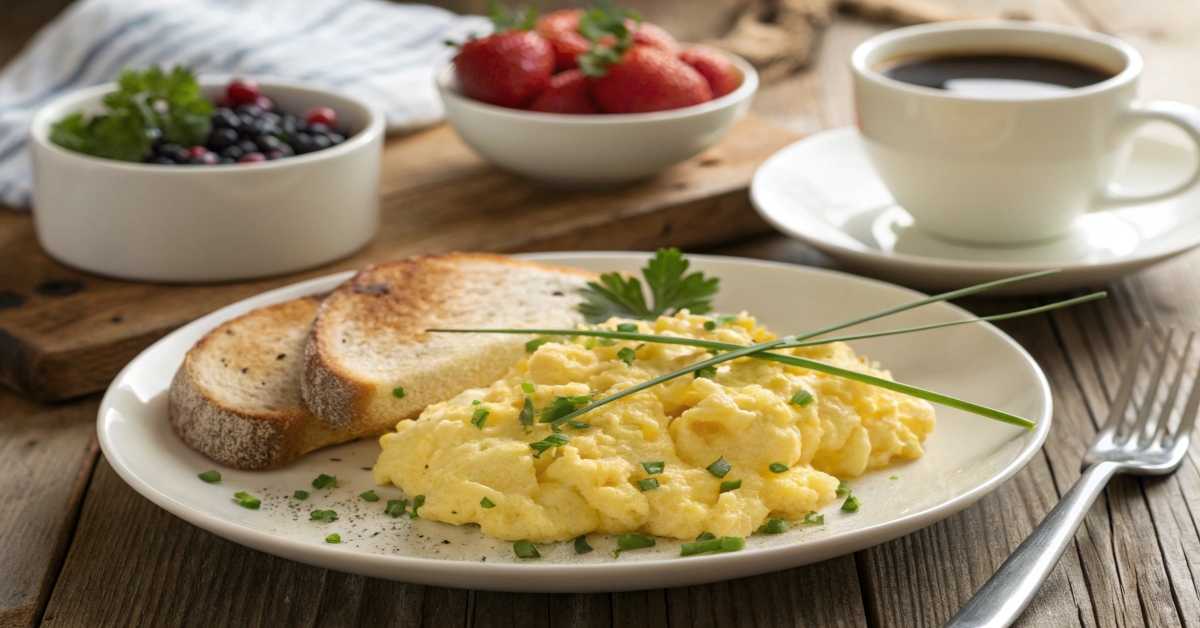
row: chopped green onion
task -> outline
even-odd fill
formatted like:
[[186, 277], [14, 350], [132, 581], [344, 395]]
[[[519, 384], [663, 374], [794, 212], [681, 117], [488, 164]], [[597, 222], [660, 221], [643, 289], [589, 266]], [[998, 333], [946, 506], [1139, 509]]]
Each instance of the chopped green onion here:
[[410, 519], [417, 519], [419, 515], [418, 511], [424, 504], [426, 500], [425, 495], [418, 495], [413, 498], [412, 504], [412, 508], [410, 512]]
[[621, 323], [616, 326], [617, 331], [622, 332], [634, 332], [638, 331], [638, 327], [636, 323]]
[[795, 405], [803, 407], [811, 403], [813, 400], [812, 394], [807, 391], [802, 390], [797, 392], [791, 397], [790, 402]]
[[331, 488], [337, 486], [337, 481], [336, 477], [322, 473], [312, 481], [312, 487], [319, 489]]
[[631, 347], [624, 347], [617, 352], [617, 357], [628, 366], [632, 365], [636, 358], [636, 352]]
[[700, 535], [697, 536], [696, 541], [702, 541], [711, 540], [717, 538], [713, 533], [707, 531], [703, 531]]
[[899, 476], [897, 475], [892, 475], [887, 479], [894, 481], [899, 479]]
[[380, 497], [376, 494], [374, 490], [368, 490], [359, 494], [360, 498], [368, 502], [375, 502], [379, 501]]
[[219, 471], [214, 470], [210, 470], [198, 474], [198, 478], [207, 483], [215, 483], [221, 481], [221, 475]]
[[550, 405], [543, 408], [540, 414], [539, 421], [545, 423], [552, 423], [563, 419], [576, 410], [579, 406], [587, 404], [591, 398], [587, 396], [565, 397], [559, 397], [554, 398]]
[[328, 523], [336, 520], [339, 518], [335, 510], [326, 510], [318, 509], [310, 512], [310, 521], [318, 521]]
[[660, 487], [659, 481], [655, 478], [645, 478], [637, 481], [638, 489], [643, 492], [656, 489]]
[[786, 465], [778, 462], [774, 462], [769, 465], [769, 470], [772, 472], [777, 474], [786, 472], [790, 468]]
[[716, 329], [717, 325], [715, 321], [710, 320], [703, 323], [703, 328], [706, 330], [711, 331]]
[[568, 422], [569, 426], [575, 429], [586, 429], [592, 426], [588, 423], [577, 420], [572, 420]]
[[720, 484], [720, 488], [719, 492], [722, 493], [735, 490], [740, 488], [742, 484], [742, 479], [736, 480], [724, 481]]
[[732, 468], [732, 465], [726, 461], [722, 456], [705, 468], [713, 475], [718, 478], [724, 478]]
[[480, 407], [475, 410], [472, 416], [471, 423], [479, 429], [483, 429], [490, 411], [486, 408]]
[[387, 501], [384, 513], [394, 518], [397, 518], [404, 514], [407, 506], [407, 499], [391, 499]]
[[525, 351], [528, 353], [533, 353], [541, 346], [551, 341], [551, 339], [546, 337], [539, 337], [525, 343]]
[[295, 490], [293, 494], [293, 498], [301, 501], [309, 499], [310, 494], [308, 491], [302, 490]]
[[648, 474], [658, 474], [662, 473], [665, 467], [665, 463], [662, 461], [649, 461], [647, 462], [642, 462], [641, 465]]
[[576, 554], [584, 554], [592, 552], [594, 548], [588, 543], [586, 535], [582, 535], [574, 539], [574, 550]]
[[325, 537], [325, 542], [329, 544], [337, 544], [341, 542], [341, 536], [337, 533], [331, 533]]
[[849, 495], [841, 506], [841, 510], [845, 512], [857, 512], [859, 509], [860, 503], [857, 497], [853, 495]]
[[741, 537], [727, 537], [714, 538], [690, 543], [686, 543], [681, 546], [681, 556], [689, 556], [703, 553], [718, 552], [728, 552], [742, 550], [745, 546], [745, 539]]
[[514, 553], [518, 558], [527, 559], [531, 559], [540, 558], [541, 556], [534, 544], [526, 540], [518, 540], [513, 545]]
[[518, 418], [521, 424], [527, 427], [532, 426], [534, 414], [534, 409], [532, 401], [530, 397], [526, 396], [520, 413]]
[[694, 375], [695, 378], [704, 378], [711, 379], [715, 377], [717, 373], [717, 368], [713, 365], [712, 365], [699, 368], [695, 370]]
[[522, 391], [527, 395], [535, 393], [535, 385], [530, 382], [523, 382], [521, 385]]
[[539, 459], [541, 454], [550, 449], [564, 445], [569, 442], [569, 438], [565, 434], [555, 433], [549, 435], [541, 441], [530, 443], [530, 447], [535, 451], [534, 457]]
[[613, 552], [614, 557], [618, 556], [621, 552], [652, 547], [657, 543], [653, 537], [632, 533], [618, 535], [617, 543], [618, 549]]
[[495, 503], [491, 501], [488, 497], [484, 496], [480, 501], [480, 506], [486, 509], [490, 509], [495, 507]]
[[765, 534], [779, 534], [788, 530], [789, 526], [787, 522], [780, 518], [772, 518], [758, 528], [757, 532]]
[[483, 402], [481, 400], [477, 399], [471, 402], [472, 405], [479, 405]]
[[392, 389], [392, 394], [395, 398], [400, 399], [404, 398], [406, 395], [406, 390], [402, 387], [398, 386]]
[[729, 324], [734, 322], [738, 319], [738, 315], [721, 315], [716, 318], [718, 325], [724, 325]]
[[262, 500], [244, 491], [237, 491], [233, 497], [234, 501], [240, 506], [244, 508], [256, 510], [260, 508]]
[[848, 484], [840, 480], [835, 492], [836, 496], [840, 498], [850, 494], [851, 490]]
[[805, 516], [802, 521], [803, 524], [808, 525], [820, 525], [824, 524], [824, 515], [814, 511], [809, 511]]

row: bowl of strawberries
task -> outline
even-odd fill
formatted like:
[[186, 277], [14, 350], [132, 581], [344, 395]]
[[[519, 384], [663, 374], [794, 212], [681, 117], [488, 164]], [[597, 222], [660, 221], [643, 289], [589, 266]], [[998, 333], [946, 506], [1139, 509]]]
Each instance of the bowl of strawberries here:
[[462, 43], [454, 59], [435, 76], [449, 123], [469, 146], [501, 168], [547, 183], [575, 187], [596, 187], [646, 179], [705, 150], [720, 140], [747, 110], [759, 82], [754, 68], [738, 56], [709, 47], [683, 45], [661, 27], [641, 21], [634, 13], [607, 5], [589, 9], [563, 9], [538, 17], [532, 12], [493, 12], [494, 33]]

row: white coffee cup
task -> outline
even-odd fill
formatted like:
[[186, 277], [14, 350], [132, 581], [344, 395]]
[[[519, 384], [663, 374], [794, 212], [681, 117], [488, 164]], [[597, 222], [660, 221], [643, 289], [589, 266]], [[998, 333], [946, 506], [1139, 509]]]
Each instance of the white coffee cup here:
[[[1179, 127], [1200, 148], [1200, 109], [1174, 102], [1134, 100], [1143, 65], [1141, 56], [1129, 45], [1114, 38], [1080, 29], [1009, 21], [985, 21], [923, 25], [889, 31], [862, 43], [852, 54], [857, 123], [871, 161], [898, 204], [908, 211], [919, 228], [942, 237], [981, 243], [1019, 243], [1064, 235], [1080, 215], [1176, 195], [1200, 181], [1200, 162], [1185, 181], [1164, 182], [1164, 189], [1145, 194], [1122, 190], [1111, 181], [1128, 155], [1133, 132], [1147, 121], [1162, 121]], [[902, 57], [965, 54], [1009, 54], [1067, 60], [1110, 72], [1113, 77], [1088, 86], [1031, 97], [982, 97], [905, 83], [885, 76], [879, 67]]]

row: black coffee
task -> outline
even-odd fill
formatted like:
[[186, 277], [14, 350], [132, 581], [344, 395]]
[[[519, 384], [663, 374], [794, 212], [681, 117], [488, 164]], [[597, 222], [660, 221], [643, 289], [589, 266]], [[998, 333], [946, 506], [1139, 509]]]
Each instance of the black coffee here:
[[883, 74], [897, 81], [972, 96], [992, 98], [1031, 98], [1049, 95], [1098, 83], [1113, 77], [1114, 73], [1081, 63], [1053, 58], [1007, 54], [950, 54], [938, 56], [918, 57], [901, 59], [882, 69]]

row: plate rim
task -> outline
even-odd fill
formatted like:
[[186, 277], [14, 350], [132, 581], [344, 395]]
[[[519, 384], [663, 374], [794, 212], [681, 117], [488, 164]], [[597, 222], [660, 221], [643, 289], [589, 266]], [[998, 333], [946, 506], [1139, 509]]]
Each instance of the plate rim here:
[[[882, 264], [898, 270], [913, 269], [924, 271], [947, 271], [1020, 274], [1055, 268], [1061, 271], [1060, 275], [1106, 273], [1123, 269], [1136, 270], [1186, 253], [1200, 246], [1200, 226], [1196, 230], [1191, 242], [1152, 254], [1136, 254], [1107, 261], [1091, 262], [1050, 263], [961, 260], [886, 251], [868, 246], [851, 237], [855, 245], [824, 240], [791, 227], [782, 218], [782, 210], [776, 211], [766, 208], [762, 197], [764, 183], [771, 169], [776, 168], [802, 145], [816, 141], [839, 141], [842, 136], [860, 136], [855, 126], [840, 126], [819, 131], [782, 147], [762, 162], [753, 175], [749, 191], [751, 204], [760, 217], [785, 235], [798, 239], [831, 256], [847, 258], [863, 264]], [[803, 214], [811, 221], [821, 222], [838, 231], [842, 230], [824, 220], [812, 211], [804, 210]], [[1184, 223], [1193, 223], [1200, 221], [1198, 217]], [[1163, 144], [1170, 143], [1149, 139], [1142, 139]], [[893, 201], [892, 206], [901, 207]]]
[[[572, 584], [571, 578], [638, 581], [638, 572], [653, 572], [674, 586], [713, 582], [796, 567], [871, 547], [922, 529], [967, 508], [1012, 478], [1041, 450], [1053, 422], [1053, 400], [1047, 376], [1035, 360], [1016, 340], [989, 322], [979, 322], [1018, 355], [1037, 380], [1042, 406], [1035, 429], [1016, 456], [996, 474], [969, 490], [939, 504], [886, 521], [832, 537], [790, 545], [754, 548], [732, 553], [690, 557], [665, 557], [626, 562], [584, 563], [490, 563], [364, 552], [331, 545], [321, 545], [273, 535], [189, 506], [141, 478], [127, 466], [105, 427], [114, 408], [113, 396], [146, 355], [185, 331], [212, 328], [231, 317], [250, 300], [261, 301], [255, 307], [328, 290], [356, 274], [354, 269], [293, 283], [243, 298], [185, 324], [144, 349], [114, 376], [99, 405], [96, 425], [98, 442], [108, 464], [129, 487], [156, 505], [188, 523], [235, 543], [291, 560], [340, 571], [437, 586], [506, 591], [551, 592], [618, 591], [654, 588], [650, 586], [601, 586]], [[899, 290], [918, 299], [923, 293], [897, 284], [845, 272], [782, 262], [721, 255], [687, 254], [690, 260], [748, 264], [793, 272], [825, 274]], [[521, 253], [512, 257], [569, 264], [561, 258], [588, 259], [645, 260], [651, 253], [611, 251]], [[971, 315], [967, 310], [948, 302], [941, 302], [960, 314]]]

